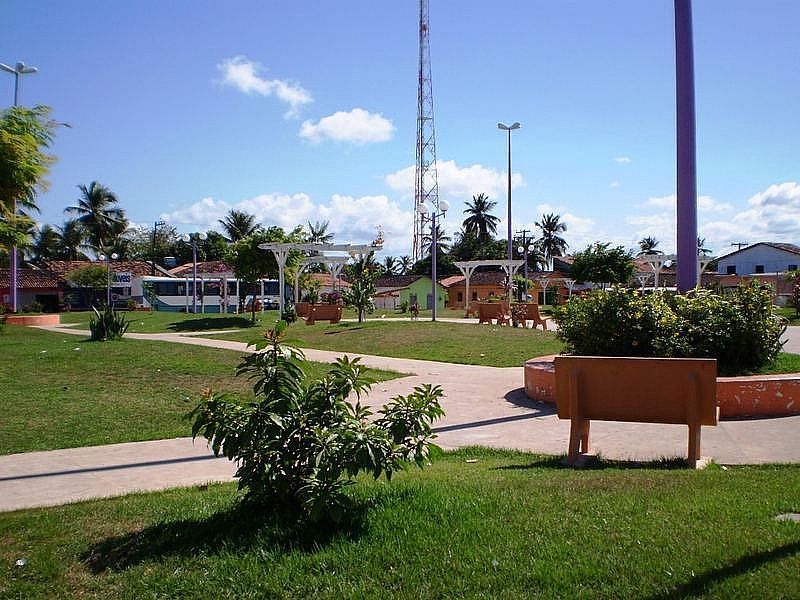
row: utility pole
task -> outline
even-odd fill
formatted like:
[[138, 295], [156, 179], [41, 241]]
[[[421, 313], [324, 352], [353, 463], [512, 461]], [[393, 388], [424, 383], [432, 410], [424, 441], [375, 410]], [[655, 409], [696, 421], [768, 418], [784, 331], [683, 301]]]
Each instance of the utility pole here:
[[159, 227], [162, 227], [166, 225], [165, 221], [160, 220], [155, 222], [154, 223], [152, 239], [151, 252], [151, 276], [155, 276], [156, 271], [155, 268], [155, 252], [157, 231]]
[[748, 246], [750, 244], [747, 242], [735, 242], [731, 243], [731, 246], [735, 246], [737, 247], [737, 251], [744, 247]]

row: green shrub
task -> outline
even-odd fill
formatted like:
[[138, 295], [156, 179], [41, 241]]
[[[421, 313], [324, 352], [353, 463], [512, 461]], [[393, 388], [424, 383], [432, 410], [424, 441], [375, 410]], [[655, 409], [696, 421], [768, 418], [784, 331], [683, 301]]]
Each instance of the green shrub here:
[[695, 290], [682, 296], [661, 291], [643, 297], [633, 290], [616, 287], [593, 292], [584, 297], [575, 297], [554, 311], [559, 328], [558, 335], [566, 344], [569, 352], [581, 355], [686, 357], [716, 358], [718, 372], [726, 376], [757, 370], [773, 362], [781, 348], [780, 338], [785, 329], [785, 322], [775, 314], [770, 290], [753, 281], [724, 296], [708, 290]]
[[[384, 473], [388, 479], [409, 460], [421, 467], [427, 463], [434, 436], [430, 423], [444, 414], [439, 403], [441, 387], [428, 385], [417, 387], [410, 395], [396, 397], [378, 411], [380, 416], [372, 421], [372, 412], [359, 402], [371, 385], [357, 359], [339, 358], [322, 380], [308, 381], [302, 368], [304, 357], [298, 349], [285, 345], [282, 340], [287, 323], [281, 322], [255, 345], [258, 352], [244, 357], [237, 372], [254, 380], [255, 401], [243, 402], [231, 395], [207, 392], [191, 415], [194, 419], [192, 434], [206, 437], [216, 455], [222, 454], [238, 463], [239, 488], [245, 490], [245, 500], [267, 508], [314, 520], [326, 518], [337, 521], [345, 515], [348, 501], [343, 489], [363, 470], [377, 479]], [[355, 405], [347, 400], [355, 397]]]
[[20, 310], [23, 313], [42, 313], [44, 308], [42, 304], [38, 302], [34, 301], [21, 307]]
[[595, 290], [582, 297], [574, 296], [566, 303], [552, 310], [558, 324], [558, 336], [566, 343], [568, 352], [580, 355], [599, 356], [654, 356], [654, 341], [659, 335], [659, 325], [666, 307], [661, 292], [644, 298], [629, 288], [611, 287], [604, 290]]
[[399, 308], [400, 313], [404, 314], [408, 312], [410, 307], [410, 304], [409, 300], [405, 299], [401, 301]]
[[129, 323], [123, 314], [117, 313], [111, 306], [105, 306], [102, 312], [93, 306], [92, 309], [95, 315], [90, 317], [89, 322], [89, 327], [92, 341], [110, 341], [122, 339], [123, 336], [128, 329]]

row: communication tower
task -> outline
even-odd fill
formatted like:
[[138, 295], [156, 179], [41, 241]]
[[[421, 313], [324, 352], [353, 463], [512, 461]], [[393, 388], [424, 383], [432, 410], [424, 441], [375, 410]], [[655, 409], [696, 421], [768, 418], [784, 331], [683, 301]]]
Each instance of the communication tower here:
[[423, 257], [422, 238], [423, 219], [416, 208], [422, 203], [427, 203], [435, 212], [439, 207], [434, 118], [429, 37], [429, 21], [428, 0], [419, 0], [419, 54], [416, 153], [415, 189], [413, 213], [414, 217], [414, 229], [412, 255], [415, 262]]

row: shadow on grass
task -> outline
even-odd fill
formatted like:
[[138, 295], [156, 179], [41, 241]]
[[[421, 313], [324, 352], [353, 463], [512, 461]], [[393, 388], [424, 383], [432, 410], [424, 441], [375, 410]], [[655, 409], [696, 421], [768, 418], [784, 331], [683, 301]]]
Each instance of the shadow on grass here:
[[773, 549], [744, 556], [729, 565], [700, 574], [669, 592], [662, 593], [651, 596], [649, 600], [675, 600], [694, 597], [703, 597], [707, 595], [710, 587], [727, 579], [747, 574], [759, 568], [768, 563], [788, 558], [800, 553], [800, 541], [786, 544]]
[[495, 467], [495, 470], [559, 469], [596, 470], [605, 470], [609, 469], [620, 470], [646, 469], [663, 470], [688, 470], [687, 459], [676, 457], [664, 457], [649, 461], [613, 460], [600, 457], [587, 457], [586, 463], [579, 467], [566, 466], [564, 454], [559, 456], [542, 456], [529, 463], [523, 464], [515, 464]]
[[172, 331], [201, 331], [235, 328], [248, 328], [260, 325], [257, 320], [254, 324], [249, 317], [237, 316], [229, 317], [188, 319], [184, 321], [177, 321], [169, 324], [167, 328]]
[[309, 552], [338, 539], [356, 540], [360, 538], [369, 503], [363, 502], [354, 506], [348, 518], [340, 523], [300, 523], [295, 518], [272, 514], [251, 504], [241, 503], [205, 518], [186, 519], [160, 523], [135, 532], [106, 539], [91, 546], [80, 558], [94, 574], [124, 569], [151, 560], [159, 561], [170, 556], [214, 555], [222, 551], [246, 551], [253, 547], [284, 552], [300, 550]]

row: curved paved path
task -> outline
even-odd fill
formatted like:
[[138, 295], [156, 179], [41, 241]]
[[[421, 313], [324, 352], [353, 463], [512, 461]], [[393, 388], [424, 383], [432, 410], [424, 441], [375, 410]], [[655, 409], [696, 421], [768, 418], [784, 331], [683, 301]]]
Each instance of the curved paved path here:
[[[214, 458], [200, 439], [194, 444], [189, 437], [176, 439], [0, 456], [0, 511], [33, 506], [52, 505], [82, 499], [231, 479], [235, 468], [227, 460]], [[476, 445], [519, 449], [551, 454], [565, 453], [570, 422], [557, 420], [552, 406], [527, 400], [523, 387], [523, 367], [498, 368], [362, 355], [358, 355], [367, 366], [410, 374], [404, 377], [374, 385], [368, 403], [377, 407], [393, 396], [407, 393], [422, 382], [442, 385], [446, 395], [442, 402], [447, 416], [436, 424], [439, 445], [448, 448]], [[702, 452], [722, 464], [746, 464], [772, 462], [800, 462], [800, 416], [772, 419], [723, 421], [716, 427], [703, 427]], [[686, 426], [596, 422], [592, 424], [593, 449], [604, 457], [637, 460], [686, 455], [687, 433]], [[204, 346], [246, 352], [246, 344], [182, 334], [126, 334], [132, 338]], [[343, 353], [308, 349], [304, 352], [309, 360], [329, 363]], [[800, 352], [800, 326], [789, 330], [786, 350]], [[87, 332], [61, 328], [52, 330], [86, 336]]]

